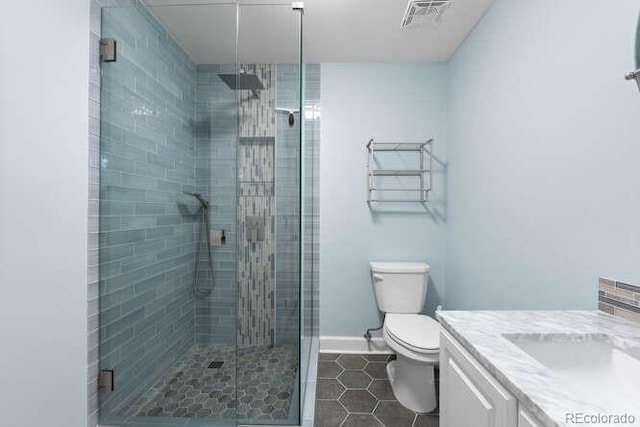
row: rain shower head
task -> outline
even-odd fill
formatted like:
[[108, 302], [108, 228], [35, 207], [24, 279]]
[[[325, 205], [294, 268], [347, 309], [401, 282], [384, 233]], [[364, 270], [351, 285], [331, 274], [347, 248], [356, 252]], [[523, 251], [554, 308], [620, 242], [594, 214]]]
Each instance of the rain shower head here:
[[221, 80], [232, 90], [250, 90], [257, 99], [259, 96], [258, 91], [266, 89], [263, 84], [255, 74], [241, 72], [239, 73], [222, 73], [218, 74]]
[[191, 192], [183, 191], [183, 194], [191, 196], [197, 199], [200, 203], [203, 208], [207, 209], [209, 205], [207, 201], [203, 198], [201, 194], [197, 192]]

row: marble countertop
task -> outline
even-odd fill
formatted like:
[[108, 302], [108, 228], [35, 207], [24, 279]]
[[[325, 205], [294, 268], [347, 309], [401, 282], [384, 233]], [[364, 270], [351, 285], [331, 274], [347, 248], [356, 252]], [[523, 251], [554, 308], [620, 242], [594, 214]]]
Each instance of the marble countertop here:
[[[522, 337], [538, 334], [545, 340], [553, 339], [553, 333], [560, 338], [567, 335], [600, 336], [605, 335], [615, 340], [617, 345], [640, 359], [640, 325], [629, 322], [598, 311], [438, 311], [436, 315], [442, 326], [453, 336], [533, 414], [537, 416], [546, 426], [563, 426], [576, 425], [565, 422], [566, 413], [581, 412], [587, 414], [613, 414], [605, 408], [599, 408], [592, 403], [579, 397], [579, 393], [550, 370], [512, 343]], [[640, 395], [628, 396], [628, 402], [623, 402], [626, 412], [635, 416], [637, 423], [640, 419]], [[629, 373], [636, 376], [640, 382], [640, 372]], [[504, 337], [506, 333], [511, 341]]]

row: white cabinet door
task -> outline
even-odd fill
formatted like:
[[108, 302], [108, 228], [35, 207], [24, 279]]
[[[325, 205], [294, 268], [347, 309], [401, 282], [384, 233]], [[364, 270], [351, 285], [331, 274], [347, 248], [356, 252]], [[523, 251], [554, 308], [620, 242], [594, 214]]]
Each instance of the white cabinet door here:
[[517, 427], [517, 400], [494, 378], [449, 334], [441, 329], [440, 372], [440, 427]]
[[518, 427], [542, 427], [542, 424], [538, 422], [536, 418], [523, 408], [520, 405], [518, 413]]

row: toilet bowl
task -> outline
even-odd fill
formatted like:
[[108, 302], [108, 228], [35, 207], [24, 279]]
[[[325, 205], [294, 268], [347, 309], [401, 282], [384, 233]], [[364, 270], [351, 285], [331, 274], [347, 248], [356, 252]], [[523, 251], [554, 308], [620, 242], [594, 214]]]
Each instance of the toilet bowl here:
[[370, 262], [372, 280], [379, 309], [386, 314], [382, 330], [383, 340], [397, 355], [397, 359], [387, 364], [387, 374], [396, 399], [404, 406], [416, 412], [425, 413], [433, 411], [437, 407], [434, 368], [439, 358], [439, 323], [427, 315], [420, 314], [426, 298], [427, 282], [429, 267], [426, 263], [400, 262]]
[[434, 368], [439, 359], [439, 323], [429, 316], [417, 314], [398, 314], [388, 313], [385, 318], [383, 329], [383, 339], [396, 355], [397, 359], [387, 364], [387, 374], [396, 398], [404, 406], [416, 412], [425, 413], [433, 411], [437, 407]]

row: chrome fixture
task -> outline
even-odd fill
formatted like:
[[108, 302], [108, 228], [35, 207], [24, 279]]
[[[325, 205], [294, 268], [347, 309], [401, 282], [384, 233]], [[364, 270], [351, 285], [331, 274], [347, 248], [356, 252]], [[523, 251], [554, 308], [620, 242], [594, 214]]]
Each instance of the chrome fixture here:
[[255, 98], [259, 98], [259, 90], [265, 90], [265, 86], [255, 74], [247, 73], [243, 70], [238, 73], [222, 73], [218, 74], [221, 80], [232, 90], [250, 90], [253, 94]]
[[288, 123], [290, 127], [294, 126], [295, 122], [295, 114], [299, 114], [299, 109], [279, 108], [274, 109], [278, 112], [283, 112], [288, 114]]
[[209, 205], [209, 203], [204, 199], [200, 193], [196, 192], [186, 192], [186, 191], [182, 193], [196, 198], [200, 203], [202, 208], [207, 209], [208, 209]]
[[99, 40], [99, 48], [100, 60], [103, 62], [112, 62], [116, 61], [116, 40], [112, 38], [104, 38]]
[[628, 80], [638, 80], [640, 76], [640, 69], [637, 69], [637, 70], [629, 72], [625, 75], [625, 79]]
[[[204, 199], [200, 193], [194, 192], [182, 192], [185, 194], [196, 198], [200, 204], [201, 217], [200, 218], [200, 226], [198, 242], [198, 246], [196, 252], [193, 288], [196, 293], [202, 295], [210, 295], [213, 289], [213, 265], [211, 247], [211, 238], [209, 214], [208, 215], [209, 202]], [[199, 269], [199, 265], [203, 244], [206, 244], [207, 255], [207, 259], [212, 276], [210, 285], [204, 289], [200, 287], [198, 283], [200, 274]]]
[[[368, 153], [367, 162], [368, 190], [367, 203], [378, 202], [414, 202], [425, 203], [432, 188], [433, 174], [433, 137], [425, 142], [376, 142], [372, 138], [366, 145]], [[408, 162], [410, 156], [414, 158], [416, 168], [399, 167], [379, 167], [391, 159], [384, 153], [402, 153], [406, 153]], [[383, 195], [397, 194], [398, 198], [388, 198]], [[393, 179], [395, 184], [390, 186], [389, 178]]]

